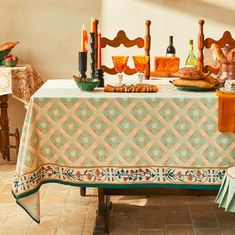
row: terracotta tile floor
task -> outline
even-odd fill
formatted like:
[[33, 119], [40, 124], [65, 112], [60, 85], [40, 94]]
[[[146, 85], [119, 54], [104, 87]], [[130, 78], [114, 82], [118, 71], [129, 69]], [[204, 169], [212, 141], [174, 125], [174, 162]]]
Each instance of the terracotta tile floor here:
[[[129, 196], [117, 196], [112, 197], [113, 207], [111, 211], [111, 235], [192, 235], [235, 235], [235, 215], [230, 213], [225, 213], [223, 209], [219, 208], [213, 203], [214, 197], [153, 197], [149, 198]], [[71, 234], [78, 235], [91, 235], [95, 224], [97, 203], [97, 191], [91, 188], [87, 189], [88, 196], [84, 197], [80, 197], [79, 188], [54, 184], [43, 185], [41, 189], [41, 225], [36, 224], [16, 203], [10, 191], [15, 167], [15, 162], [5, 162], [0, 159], [0, 235], [15, 235], [13, 234], [22, 235], [67, 235]]]

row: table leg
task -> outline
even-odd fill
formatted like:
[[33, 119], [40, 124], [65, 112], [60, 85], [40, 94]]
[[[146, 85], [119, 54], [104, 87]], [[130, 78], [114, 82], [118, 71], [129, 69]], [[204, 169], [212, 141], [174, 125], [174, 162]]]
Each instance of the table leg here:
[[81, 187], [80, 190], [80, 196], [86, 196], [86, 187]]
[[0, 152], [2, 153], [3, 159], [7, 159], [9, 162], [10, 158], [9, 143], [9, 123], [7, 110], [8, 106], [8, 95], [2, 95], [4, 96], [0, 96], [0, 106], [1, 110], [0, 123], [0, 143], [1, 141], [0, 148]]
[[112, 204], [110, 200], [110, 196], [105, 194], [105, 193], [104, 189], [100, 188], [98, 190], [98, 210], [96, 222], [96, 231], [98, 228], [99, 232], [103, 227], [105, 233], [109, 233], [110, 227], [110, 215], [109, 217], [110, 211]]

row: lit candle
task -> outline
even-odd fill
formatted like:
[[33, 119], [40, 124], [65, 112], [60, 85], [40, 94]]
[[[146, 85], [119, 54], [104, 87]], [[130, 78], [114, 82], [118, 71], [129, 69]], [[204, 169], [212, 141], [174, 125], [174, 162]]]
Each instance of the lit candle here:
[[102, 69], [102, 54], [101, 50], [102, 46], [101, 35], [100, 29], [99, 28], [98, 35], [98, 62], [97, 69]]
[[95, 20], [92, 16], [91, 21], [91, 27], [90, 32], [93, 33], [95, 32]]
[[87, 31], [85, 27], [85, 25], [82, 26], [81, 41], [81, 51], [83, 52], [87, 52], [86, 45], [87, 42], [88, 44], [88, 36]]

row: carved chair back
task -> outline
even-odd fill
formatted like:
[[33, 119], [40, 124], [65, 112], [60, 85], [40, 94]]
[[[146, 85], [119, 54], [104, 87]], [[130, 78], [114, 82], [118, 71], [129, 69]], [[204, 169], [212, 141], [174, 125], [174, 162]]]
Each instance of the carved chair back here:
[[227, 45], [231, 47], [231, 48], [235, 48], [235, 41], [232, 37], [230, 32], [229, 31], [225, 31], [223, 35], [219, 40], [215, 40], [211, 38], [208, 38], [204, 39], [204, 29], [203, 31], [204, 25], [204, 20], [199, 20], [199, 25], [198, 44], [198, 49], [199, 53], [198, 58], [198, 69], [201, 71], [207, 72], [211, 72], [214, 74], [218, 74], [219, 72], [219, 68], [216, 68], [209, 65], [205, 65], [204, 62], [204, 52], [203, 54], [204, 48], [210, 49], [208, 48], [210, 48], [212, 44], [216, 44], [221, 48], [222, 48]]
[[[140, 37], [138, 37], [132, 40], [127, 37], [126, 33], [122, 30], [119, 31], [116, 36], [113, 40], [111, 40], [105, 37], [102, 37], [102, 48], [104, 48], [107, 46], [113, 47], [115, 48], [120, 46], [121, 45], [128, 48], [135, 46], [139, 48], [144, 48], [144, 55], [150, 56], [150, 43], [151, 45], [150, 26], [151, 22], [150, 20], [146, 20], [145, 25], [146, 23], [146, 33], [144, 38]], [[114, 68], [115, 67], [110, 68], [104, 65], [102, 67], [104, 71], [105, 72], [109, 74], [115, 75], [117, 73]], [[125, 74], [130, 75], [135, 74], [136, 70], [127, 66], [127, 68], [124, 72]], [[146, 70], [145, 75], [145, 79], [149, 79], [150, 75], [150, 59], [149, 61]]]

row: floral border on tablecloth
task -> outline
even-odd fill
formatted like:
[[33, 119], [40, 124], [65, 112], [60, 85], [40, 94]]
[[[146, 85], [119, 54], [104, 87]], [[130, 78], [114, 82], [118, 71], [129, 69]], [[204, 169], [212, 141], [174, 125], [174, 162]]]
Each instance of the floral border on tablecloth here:
[[224, 176], [226, 169], [214, 168], [194, 168], [160, 167], [131, 167], [126, 168], [120, 167], [110, 167], [88, 168], [90, 167], [82, 168], [68, 167], [50, 164], [48, 165], [43, 165], [36, 170], [22, 176], [15, 175], [13, 187], [13, 191], [14, 195], [24, 194], [38, 188], [44, 181], [54, 181], [63, 183], [78, 184], [88, 184], [92, 185], [101, 184], [118, 184], [122, 185], [139, 184], [182, 184], [205, 185], [220, 185]]

